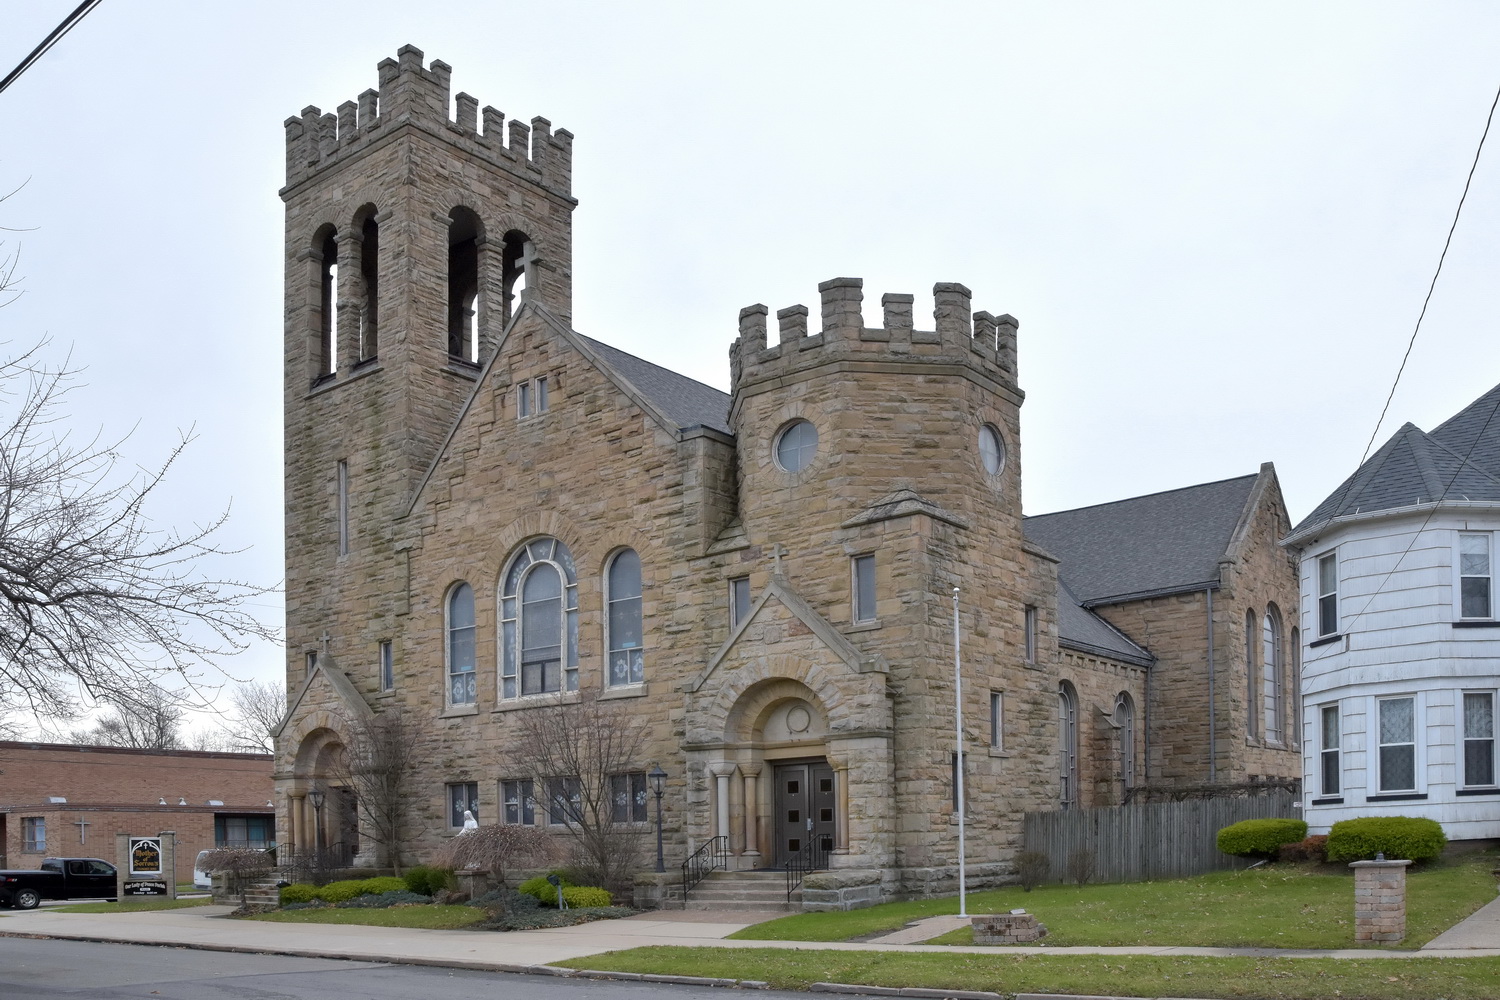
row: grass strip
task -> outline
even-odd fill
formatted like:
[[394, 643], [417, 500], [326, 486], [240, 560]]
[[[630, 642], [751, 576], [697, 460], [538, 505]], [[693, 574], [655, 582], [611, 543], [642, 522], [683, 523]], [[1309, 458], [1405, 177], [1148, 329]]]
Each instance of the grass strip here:
[[[1050, 931], [1045, 943], [1057, 946], [1172, 946], [1336, 949], [1358, 947], [1353, 939], [1353, 881], [1347, 867], [1312, 864], [1278, 864], [1247, 871], [1217, 872], [1186, 879], [1108, 885], [1046, 885], [1028, 893], [1016, 887], [972, 893], [967, 899], [970, 913], [1004, 912], [1021, 907], [1037, 915]], [[1407, 938], [1398, 947], [1414, 950], [1494, 898], [1493, 852], [1466, 855], [1409, 870], [1407, 885]], [[956, 896], [883, 904], [855, 911], [795, 914], [742, 929], [729, 937], [744, 940], [847, 941], [894, 930], [923, 917], [957, 912]], [[971, 943], [972, 932], [962, 928], [933, 941], [942, 944]]]
[[622, 972], [670, 974], [764, 980], [780, 989], [804, 989], [819, 980], [871, 986], [1053, 993], [1139, 997], [1188, 996], [1211, 1000], [1249, 998], [1260, 1000], [1409, 1000], [1414, 997], [1454, 1000], [1494, 1000], [1500, 980], [1500, 958], [1293, 959], [1289, 958], [1013, 954], [923, 953], [693, 947], [646, 947], [556, 962], [562, 966]]
[[177, 909], [208, 905], [214, 901], [208, 897], [202, 897], [171, 899], [162, 897], [127, 899], [117, 903], [100, 902], [77, 904], [50, 908], [49, 912], [97, 914], [121, 913]]
[[244, 919], [280, 922], [358, 925], [430, 929], [458, 929], [482, 922], [489, 916], [484, 909], [462, 905], [413, 905], [385, 908], [332, 907], [272, 912], [250, 916]]

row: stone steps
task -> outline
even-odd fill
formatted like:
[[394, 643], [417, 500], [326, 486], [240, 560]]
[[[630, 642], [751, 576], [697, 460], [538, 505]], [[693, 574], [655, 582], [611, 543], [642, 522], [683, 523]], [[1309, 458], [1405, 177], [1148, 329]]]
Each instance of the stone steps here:
[[785, 873], [777, 871], [722, 871], [712, 873], [689, 892], [684, 908], [689, 910], [794, 911], [800, 910], [800, 889], [793, 891], [789, 901], [786, 889]]

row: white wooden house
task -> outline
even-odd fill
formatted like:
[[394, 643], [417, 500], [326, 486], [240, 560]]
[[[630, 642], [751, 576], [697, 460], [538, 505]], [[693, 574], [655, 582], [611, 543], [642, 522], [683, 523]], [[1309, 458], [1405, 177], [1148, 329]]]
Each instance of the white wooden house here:
[[1300, 561], [1305, 816], [1312, 833], [1325, 833], [1336, 820], [1379, 814], [1429, 817], [1441, 823], [1450, 839], [1500, 838], [1500, 785], [1496, 784], [1495, 713], [1500, 677], [1500, 609], [1493, 578], [1500, 523], [1500, 398], [1499, 385], [1428, 434], [1408, 423], [1284, 539]]

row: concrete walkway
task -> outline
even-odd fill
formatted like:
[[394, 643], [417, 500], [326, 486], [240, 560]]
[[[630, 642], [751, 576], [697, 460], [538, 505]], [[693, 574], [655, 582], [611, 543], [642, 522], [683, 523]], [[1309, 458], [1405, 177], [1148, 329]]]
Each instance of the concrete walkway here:
[[[845, 951], [895, 951], [919, 953], [1263, 956], [1267, 957], [1391, 959], [1500, 956], [1500, 901], [1492, 902], [1421, 950], [1316, 950], [1159, 947], [936, 946], [887, 940], [858, 942], [811, 942], [724, 940], [727, 934], [775, 915], [703, 911], [649, 913], [621, 920], [601, 921], [569, 927], [504, 933], [457, 930], [425, 930], [354, 925], [284, 923], [224, 919], [230, 907], [214, 906], [123, 914], [86, 914], [7, 910], [0, 914], [0, 934], [88, 940], [325, 958], [335, 958], [512, 971], [612, 951], [652, 945]], [[936, 917], [921, 922], [912, 930], [923, 941], [952, 928], [955, 917]]]

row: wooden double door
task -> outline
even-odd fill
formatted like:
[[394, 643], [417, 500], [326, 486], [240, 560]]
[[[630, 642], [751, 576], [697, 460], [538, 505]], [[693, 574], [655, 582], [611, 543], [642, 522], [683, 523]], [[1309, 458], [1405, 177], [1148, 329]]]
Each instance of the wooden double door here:
[[825, 759], [773, 765], [774, 865], [780, 868], [799, 858], [811, 844], [824, 864], [835, 843], [835, 816], [836, 800], [833, 771]]

